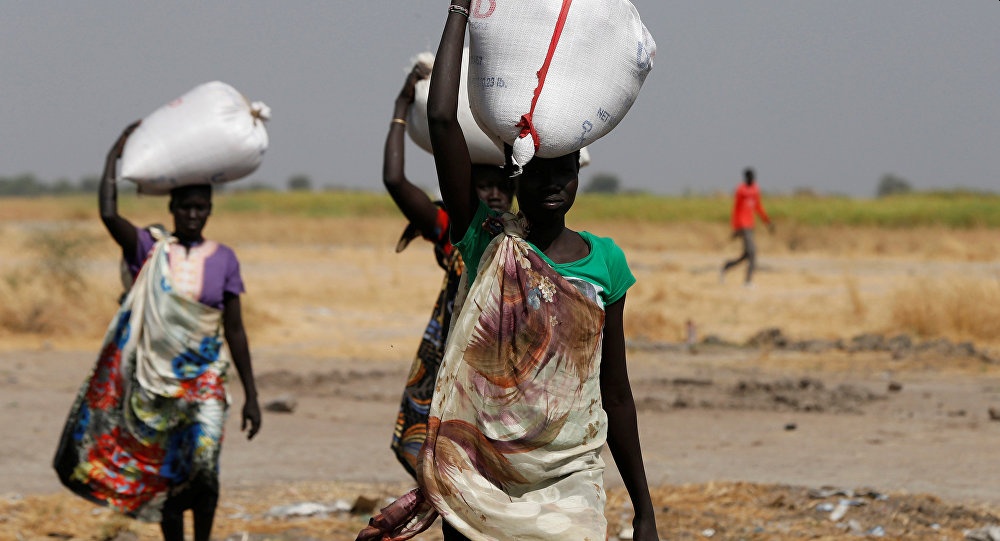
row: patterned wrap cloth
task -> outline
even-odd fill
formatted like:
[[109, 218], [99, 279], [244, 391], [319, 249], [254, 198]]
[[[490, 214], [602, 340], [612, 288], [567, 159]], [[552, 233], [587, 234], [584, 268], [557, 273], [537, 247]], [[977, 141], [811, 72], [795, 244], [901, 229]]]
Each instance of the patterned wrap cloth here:
[[429, 419], [427, 439], [418, 462], [418, 488], [386, 508], [358, 535], [358, 540], [405, 540], [427, 528], [439, 514], [472, 541], [508, 539], [537, 540], [549, 539], [600, 540], [606, 539], [605, 499], [601, 453], [607, 434], [607, 420], [601, 401], [599, 377], [604, 311], [595, 287], [587, 282], [558, 275], [524, 240], [519, 221], [506, 214], [503, 234], [493, 239], [482, 258], [479, 273], [463, 303], [457, 299], [451, 334], [440, 369]]
[[[452, 319], [454, 304], [464, 270], [462, 257], [449, 240], [449, 216], [439, 205], [434, 232], [424, 238], [433, 243], [437, 263], [445, 272], [437, 299], [410, 368], [403, 393], [391, 442], [391, 448], [397, 458], [409, 474], [416, 478], [416, 465], [419, 453], [427, 435], [427, 422], [437, 376]], [[406, 248], [410, 241], [421, 234], [411, 223], [405, 230], [396, 247], [397, 254]]]
[[180, 294], [174, 286], [169, 263], [169, 245], [177, 240], [157, 231], [157, 242], [108, 329], [96, 365], [82, 386], [71, 409], [53, 463], [62, 483], [80, 496], [142, 520], [159, 521], [166, 498], [196, 483], [218, 488], [218, 463], [229, 400], [224, 386], [230, 361], [223, 345], [222, 312]]

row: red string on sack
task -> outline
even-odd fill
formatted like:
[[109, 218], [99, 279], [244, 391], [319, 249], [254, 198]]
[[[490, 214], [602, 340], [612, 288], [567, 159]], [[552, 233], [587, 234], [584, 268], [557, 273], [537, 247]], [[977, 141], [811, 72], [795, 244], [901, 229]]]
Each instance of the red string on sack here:
[[532, 121], [533, 113], [544, 84], [551, 61], [563, 30], [568, 13], [572, 0], [563, 0], [559, 16], [557, 20], [546, 56], [543, 64], [536, 74], [538, 79], [538, 83], [535, 89], [530, 109], [528, 113], [522, 116], [516, 127], [522, 128], [518, 137], [521, 138], [531, 135], [536, 152], [540, 145], [540, 139]]

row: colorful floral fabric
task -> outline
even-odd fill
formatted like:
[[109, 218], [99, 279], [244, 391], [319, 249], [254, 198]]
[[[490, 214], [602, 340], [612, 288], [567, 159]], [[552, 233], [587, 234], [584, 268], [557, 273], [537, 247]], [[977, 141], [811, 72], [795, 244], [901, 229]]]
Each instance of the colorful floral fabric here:
[[196, 482], [218, 486], [218, 460], [228, 402], [225, 384], [229, 360], [224, 353], [220, 311], [179, 294], [174, 287], [168, 257], [170, 244], [176, 240], [165, 236], [157, 244], [109, 327], [97, 363], [80, 390], [70, 412], [53, 463], [62, 482], [75, 493], [87, 499], [144, 520], [159, 521], [161, 507], [168, 497]]
[[[449, 238], [450, 218], [440, 202], [434, 202], [438, 206], [434, 229], [423, 237], [433, 244], [436, 260], [445, 273], [440, 292], [411, 366], [404, 389], [391, 443], [391, 448], [400, 462], [410, 475], [416, 477], [415, 468], [418, 454], [426, 436], [427, 420], [437, 374], [451, 322], [455, 299], [464, 269], [462, 257], [454, 248]], [[400, 252], [408, 246], [411, 240], [422, 234], [413, 224], [408, 224], [396, 246], [396, 253]]]
[[452, 318], [454, 304], [464, 266], [460, 254], [453, 249], [447, 259], [447, 266], [441, 289], [411, 367], [403, 393], [391, 444], [391, 448], [408, 473], [416, 477], [415, 468], [419, 451], [426, 437], [427, 420], [439, 367]]

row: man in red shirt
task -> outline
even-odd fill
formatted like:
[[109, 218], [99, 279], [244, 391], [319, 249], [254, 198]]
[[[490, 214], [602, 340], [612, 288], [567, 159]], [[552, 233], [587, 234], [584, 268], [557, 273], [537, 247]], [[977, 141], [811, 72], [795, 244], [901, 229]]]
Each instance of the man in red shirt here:
[[731, 219], [733, 232], [733, 238], [741, 238], [743, 242], [743, 251], [739, 258], [727, 261], [723, 266], [720, 275], [720, 282], [724, 279], [725, 273], [731, 268], [747, 260], [747, 267], [745, 285], [750, 285], [756, 264], [756, 253], [754, 239], [754, 215], [758, 214], [772, 232], [773, 226], [762, 205], [759, 189], [755, 182], [755, 172], [749, 168], [744, 171], [744, 183], [736, 188], [734, 200], [734, 206]]

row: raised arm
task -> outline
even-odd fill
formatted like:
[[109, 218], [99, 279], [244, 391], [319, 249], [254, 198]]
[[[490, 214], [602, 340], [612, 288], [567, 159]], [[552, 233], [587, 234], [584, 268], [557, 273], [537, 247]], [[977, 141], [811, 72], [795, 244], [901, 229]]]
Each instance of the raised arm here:
[[127, 126], [108, 152], [99, 188], [99, 208], [102, 221], [109, 232], [125, 253], [134, 253], [137, 245], [137, 236], [136, 229], [133, 224], [118, 214], [117, 203], [116, 168], [126, 142], [129, 136], [142, 121], [137, 121]]
[[471, 179], [471, 162], [467, 144], [458, 119], [458, 101], [462, 58], [470, 0], [453, 0], [448, 10], [447, 19], [436, 56], [428, 95], [428, 124], [440, 189], [451, 222], [451, 238], [454, 243], [461, 239], [468, 227], [477, 208], [477, 199]]
[[607, 306], [603, 339], [600, 381], [603, 405], [608, 417], [608, 445], [631, 499], [635, 514], [633, 521], [635, 541], [654, 541], [658, 539], [655, 522], [655, 514], [649, 493], [641, 452], [635, 406], [627, 373], [623, 321], [625, 297]]
[[407, 112], [414, 99], [414, 90], [416, 82], [429, 76], [429, 69], [422, 64], [416, 64], [408, 75], [401, 91], [395, 101], [393, 119], [390, 125], [384, 148], [383, 169], [383, 181], [387, 190], [403, 214], [426, 237], [432, 235], [436, 224], [437, 208], [424, 191], [414, 185], [406, 178], [404, 169], [405, 123]]
[[224, 294], [223, 321], [225, 338], [238, 373], [244, 392], [245, 400], [242, 412], [241, 430], [247, 430], [247, 439], [252, 439], [260, 429], [261, 423], [261, 416], [251, 361], [247, 337], [242, 320], [240, 296], [228, 292]]

